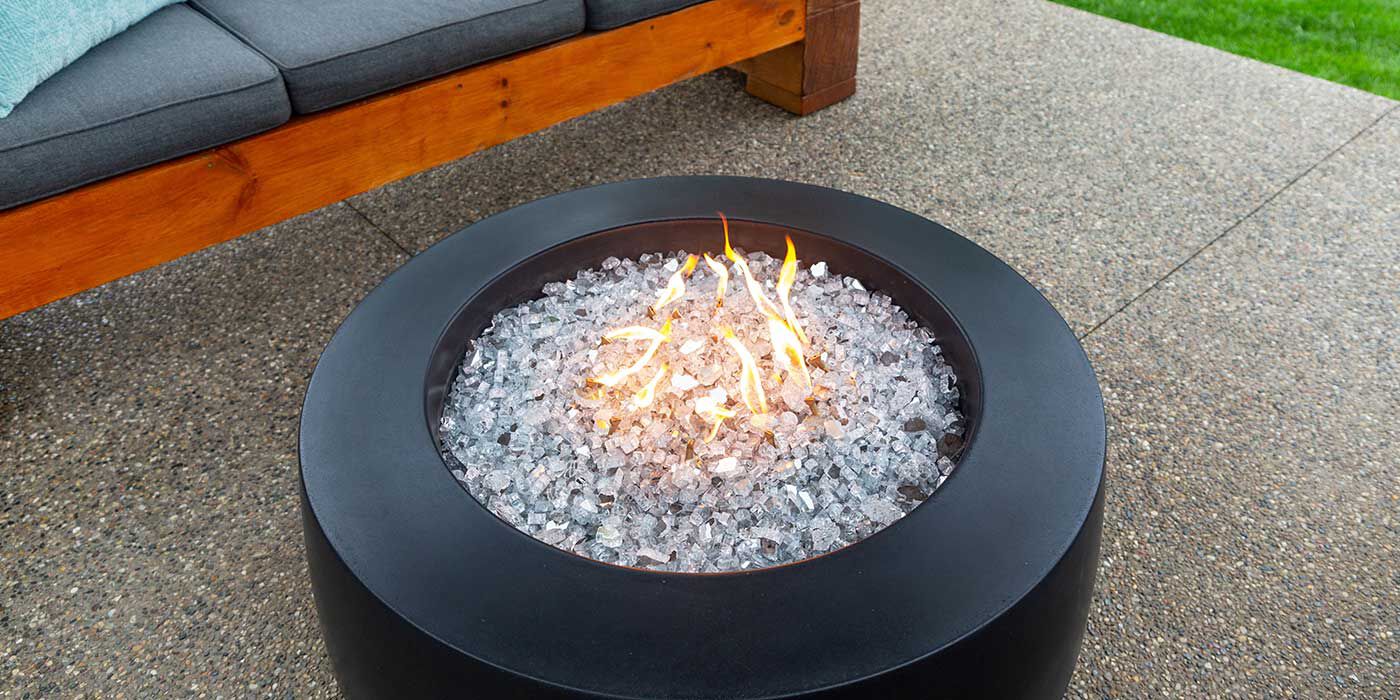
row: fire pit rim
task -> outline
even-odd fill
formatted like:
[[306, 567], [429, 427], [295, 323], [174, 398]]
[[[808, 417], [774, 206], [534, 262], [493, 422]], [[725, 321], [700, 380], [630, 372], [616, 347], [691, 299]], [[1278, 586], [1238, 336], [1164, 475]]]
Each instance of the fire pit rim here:
[[[1067, 577], [1080, 579], [1069, 607], [1044, 612], [1057, 623], [1038, 627], [1080, 627], [1087, 608], [1084, 571], [1091, 582], [1101, 514], [1105, 434], [1101, 396], [1082, 350], [1066, 324], [1028, 283], [998, 259], [935, 223], [874, 200], [809, 185], [746, 178], [684, 177], [615, 183], [550, 197], [491, 217], [411, 260], [363, 301], [334, 335], [309, 384], [303, 412], [300, 449], [304, 522], [317, 602], [336, 669], [346, 687], [379, 688], [386, 681], [353, 668], [360, 622], [345, 621], [339, 606], [359, 606], [384, 635], [426, 634], [425, 658], [476, 659], [481, 669], [416, 669], [519, 689], [523, 681], [609, 696], [724, 694], [773, 697], [847, 686], [916, 666], [927, 669], [1025, 610], [1026, 602], [1069, 592]], [[418, 428], [376, 440], [383, 423], [405, 425], [404, 406], [424, 407], [420, 383], [386, 384], [386, 375], [423, 377], [427, 360], [398, 344], [435, 343], [442, 324], [460, 304], [430, 297], [454, 289], [465, 267], [508, 255], [542, 235], [583, 234], [640, 221], [704, 217], [717, 208], [741, 218], [838, 234], [895, 236], [957, 258], [958, 267], [919, 259], [953, 277], [983, 280], [987, 288], [939, 294], [946, 280], [931, 279], [937, 297], [964, 324], [969, 307], [993, 311], [1000, 302], [1014, 317], [978, 320], [969, 331], [988, 390], [978, 445], [968, 444], [960, 470], [982, 465], [992, 471], [949, 480], [941, 507], [915, 509], [900, 525], [937, 513], [979, 524], [969, 541], [942, 539], [915, 543], [942, 550], [962, 572], [948, 579], [922, 549], [900, 556], [887, 551], [894, 537], [874, 538], [803, 563], [719, 577], [667, 575], [603, 565], [524, 537], [548, 556], [539, 560], [514, 546], [505, 555], [454, 541], [450, 550], [418, 528], [428, 527], [413, 509], [440, 514], [453, 508], [446, 494], [475, 501], [450, 482], [421, 414], [408, 410]], [[525, 586], [547, 585], [558, 592], [612, 603], [621, 617], [636, 616], [631, 607], [674, 618], [673, 603], [686, 600], [695, 625], [668, 625], [684, 638], [657, 639], [640, 628], [635, 638], [602, 640], [664, 657], [662, 665], [620, 679], [603, 657], [574, 658], [564, 667], [540, 654], [538, 632], [512, 625], [513, 604], [552, 621], [575, 614], [575, 601], [523, 599], [518, 591], [477, 587], [474, 576], [510, 577], [514, 556], [530, 557], [539, 568]], [[873, 617], [855, 625], [833, 620], [829, 630], [789, 629], [795, 599], [837, 616], [828, 599], [813, 596], [811, 572], [841, 563], [851, 585], [904, 582], [870, 599]], [[1037, 496], [1010, 510], [995, 498], [1010, 489], [1026, 497], [1025, 485], [1008, 479], [970, 500], [975, 483], [1027, 465], [998, 463], [994, 453], [1015, 447], [1039, 466], [1063, 467]], [[1058, 663], [1063, 672], [1016, 682], [1046, 689], [1067, 682], [1079, 638], [1031, 626], [1016, 653]], [[778, 641], [754, 647], [713, 624], [735, 610], [713, 608], [715, 596], [735, 601]], [[704, 670], [670, 648], [692, 648], [714, 640], [738, 644], [735, 658], [716, 658]], [[996, 348], [992, 363], [978, 333], [1041, 350], [1034, 362], [1013, 356], [1016, 348]], [[938, 596], [924, 596], [919, 610], [890, 610], [934, 581], [959, 606], [949, 609]], [[447, 483], [412, 491], [403, 481], [425, 463]], [[1048, 422], [1060, 428], [1049, 455], [1024, 452]], [[628, 578], [648, 583], [626, 600], [611, 588]], [[574, 639], [592, 642], [597, 619], [566, 631]], [[404, 574], [426, 568], [470, 589], [469, 596], [440, 579]], [[776, 589], [784, 594], [753, 611], [743, 596], [764, 596]], [[443, 556], [452, 549], [480, 555], [469, 563]], [[998, 385], [1010, 378], [1026, 380], [1013, 396]], [[996, 669], [972, 656], [971, 666], [996, 679]], [[494, 545], [510, 527], [492, 516]], [[1008, 518], [991, 521], [979, 510], [991, 505]], [[1054, 411], [1042, 401], [1050, 390], [1062, 391]], [[796, 666], [770, 654], [774, 648], [804, 661]], [[987, 544], [1018, 544], [1024, 557]], [[489, 632], [502, 626], [513, 630], [507, 639]], [[421, 663], [399, 652], [404, 669]], [[385, 514], [385, 502], [395, 499], [404, 505]], [[1011, 368], [1030, 376], [997, 376]]]
[[[780, 256], [779, 238], [763, 243], [757, 243], [748, 227], [775, 229], [772, 233], [797, 234], [799, 251], [809, 250], [804, 240], [818, 239], [866, 258], [878, 267], [885, 267], [937, 309], [933, 314], [940, 316], [934, 324], [922, 319], [920, 325], [937, 325], [936, 339], [946, 354], [955, 356], [957, 377], [963, 394], [958, 405], [965, 427], [962, 434], [963, 446], [953, 459], [957, 463], [977, 440], [980, 428], [982, 371], [976, 348], [966, 343], [966, 335], [958, 319], [928, 286], [902, 269], [896, 262], [827, 234], [788, 225], [784, 226], [744, 217], [728, 217], [737, 248], [752, 251], [765, 244], [767, 254]], [[710, 217], [661, 218], [612, 227], [560, 242], [518, 262], [486, 282], [460, 306], [435, 343], [434, 359], [424, 383], [425, 421], [434, 440], [440, 442], [439, 422], [447, 391], [458, 373], [466, 342], [462, 338], [474, 339], [475, 333], [454, 333], [453, 328], [478, 305], [486, 308], [477, 312], [485, 317], [487, 324], [493, 315], [513, 303], [488, 298], [513, 277], [530, 276], [526, 270], [539, 259], [591, 238], [602, 238], [629, 229], [690, 224], [721, 225], [717, 215]], [[801, 566], [886, 533], [905, 522], [902, 517], [856, 543], [794, 561], [752, 569], [711, 572], [666, 571], [601, 561], [543, 543], [491, 512], [473, 496], [469, 505], [481, 508], [512, 533], [570, 556], [579, 557], [589, 564], [623, 569], [661, 577], [746, 575], [781, 567]], [[929, 507], [946, 490], [940, 486], [915, 508]], [[444, 469], [462, 465], [453, 456], [442, 455]], [[846, 274], [837, 260], [831, 274]], [[919, 317], [908, 304], [899, 304], [912, 316]], [[887, 291], [888, 280], [882, 280], [883, 284], [877, 291]], [[866, 281], [874, 276], [851, 275]], [[462, 483], [457, 485], [470, 495]], [[836, 259], [826, 257], [829, 265]], [[957, 477], [956, 469], [949, 480]]]

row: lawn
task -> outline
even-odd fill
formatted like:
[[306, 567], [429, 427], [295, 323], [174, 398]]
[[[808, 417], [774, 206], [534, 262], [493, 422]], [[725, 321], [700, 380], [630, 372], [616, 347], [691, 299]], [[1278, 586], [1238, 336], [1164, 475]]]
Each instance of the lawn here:
[[1400, 0], [1056, 0], [1064, 4], [1364, 90], [1400, 100]]

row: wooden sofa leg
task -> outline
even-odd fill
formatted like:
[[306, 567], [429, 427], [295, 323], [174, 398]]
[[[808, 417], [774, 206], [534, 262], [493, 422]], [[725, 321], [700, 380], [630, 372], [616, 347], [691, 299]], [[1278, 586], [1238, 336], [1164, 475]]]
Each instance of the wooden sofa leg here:
[[860, 13], [860, 0], [808, 0], [805, 39], [744, 61], [734, 66], [747, 74], [747, 91], [753, 95], [798, 115], [806, 115], [845, 99], [854, 93], [856, 82]]

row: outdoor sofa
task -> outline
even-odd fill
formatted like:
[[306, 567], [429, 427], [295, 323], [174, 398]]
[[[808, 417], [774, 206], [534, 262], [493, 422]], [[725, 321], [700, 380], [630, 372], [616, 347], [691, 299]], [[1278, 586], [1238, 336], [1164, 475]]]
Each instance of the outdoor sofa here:
[[193, 0], [162, 9], [98, 46], [39, 86], [0, 125], [0, 318], [7, 317], [677, 81], [730, 65], [747, 72], [749, 93], [802, 115], [846, 98], [854, 91], [859, 0], [342, 0]]

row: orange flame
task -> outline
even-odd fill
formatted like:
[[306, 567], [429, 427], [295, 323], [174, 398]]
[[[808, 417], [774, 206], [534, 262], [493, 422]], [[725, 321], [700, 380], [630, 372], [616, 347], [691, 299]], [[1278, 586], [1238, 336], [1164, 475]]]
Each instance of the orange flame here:
[[716, 296], [716, 306], [722, 306], [727, 286], [729, 275], [728, 269], [724, 264], [713, 258], [708, 253], [704, 253], [704, 258], [705, 262], [718, 277]]
[[692, 274], [698, 261], [697, 255], [689, 255], [683, 266], [670, 277], [667, 287], [660, 293], [656, 301], [650, 307], [653, 314], [665, 306], [683, 297], [686, 288], [684, 280]]
[[659, 331], [641, 326], [630, 326], [609, 331], [603, 336], [605, 340], [649, 340], [651, 344], [640, 358], [630, 366], [589, 380], [594, 383], [609, 387], [617, 386], [628, 377], [643, 370], [654, 356], [659, 348], [669, 337], [672, 323], [668, 320]]
[[668, 366], [664, 362], [662, 365], [647, 384], [633, 396], [633, 400], [635, 408], [640, 409], [647, 407], [653, 402], [656, 388], [668, 370]]
[[725, 342], [732, 348], [739, 357], [741, 362], [740, 390], [742, 399], [751, 412], [755, 414], [763, 414], [767, 412], [767, 404], [760, 373], [753, 357], [749, 351], [728, 326], [724, 326], [720, 330]]

